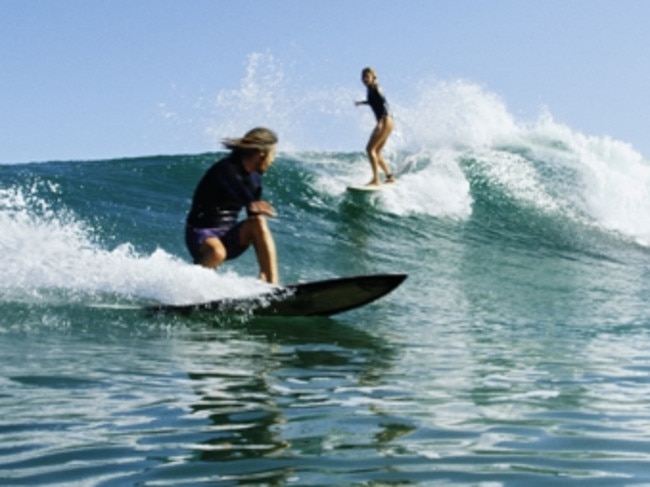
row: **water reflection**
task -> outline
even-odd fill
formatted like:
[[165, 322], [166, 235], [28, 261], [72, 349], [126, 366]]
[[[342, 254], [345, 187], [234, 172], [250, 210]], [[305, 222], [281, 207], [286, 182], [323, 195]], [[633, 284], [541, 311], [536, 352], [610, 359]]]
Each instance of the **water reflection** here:
[[[193, 356], [187, 370], [198, 398], [191, 407], [194, 415], [204, 415], [213, 425], [205, 431], [207, 438], [194, 446], [197, 461], [219, 462], [219, 471], [230, 470], [229, 462], [237, 461], [237, 468], [242, 469], [242, 460], [267, 458], [295, 460], [296, 456], [321, 454], [331, 450], [335, 435], [344, 435], [347, 428], [358, 429], [359, 415], [363, 415], [363, 435], [379, 449], [408, 430], [409, 426], [383, 416], [381, 403], [401, 394], [387, 387], [384, 375], [390, 371], [397, 354], [396, 350], [379, 336], [330, 319], [274, 319], [254, 319], [236, 326], [222, 326], [209, 332], [187, 335], [191, 343], [186, 352]], [[281, 462], [266, 471], [264, 481], [283, 482], [290, 473]], [[257, 465], [251, 464], [251, 471], [237, 473], [242, 479], [252, 475]]]

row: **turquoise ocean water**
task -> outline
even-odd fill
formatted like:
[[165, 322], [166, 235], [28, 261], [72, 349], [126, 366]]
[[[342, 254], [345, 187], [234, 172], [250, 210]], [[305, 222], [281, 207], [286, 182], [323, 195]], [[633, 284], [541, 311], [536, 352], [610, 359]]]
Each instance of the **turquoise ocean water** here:
[[650, 198], [650, 165], [630, 147], [607, 137], [587, 137], [546, 119], [530, 127], [514, 127], [487, 138], [477, 131], [464, 143], [453, 137], [389, 153], [391, 163], [402, 173], [396, 188], [374, 195], [349, 195], [344, 187], [369, 178], [363, 153], [281, 151], [266, 179], [265, 196], [280, 212], [271, 224], [279, 251], [281, 278], [286, 283], [377, 272], [406, 272], [410, 277], [397, 291], [366, 307], [327, 319], [260, 319], [203, 315], [190, 317], [148, 316], [142, 307], [155, 302], [182, 303], [248, 295], [267, 290], [257, 279], [253, 251], [215, 273], [190, 265], [183, 242], [183, 224], [195, 183], [219, 154], [181, 155], [85, 161], [0, 164], [0, 485], [505, 485], [630, 485], [650, 483]]

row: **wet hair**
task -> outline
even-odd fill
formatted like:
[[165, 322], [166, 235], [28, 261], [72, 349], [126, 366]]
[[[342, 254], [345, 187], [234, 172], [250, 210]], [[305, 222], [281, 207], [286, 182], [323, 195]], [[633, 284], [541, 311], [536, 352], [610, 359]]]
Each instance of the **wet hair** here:
[[249, 155], [258, 152], [266, 152], [270, 151], [272, 147], [278, 143], [278, 138], [276, 134], [269, 129], [262, 127], [258, 127], [249, 131], [242, 138], [227, 138], [222, 141], [223, 146], [237, 154]]

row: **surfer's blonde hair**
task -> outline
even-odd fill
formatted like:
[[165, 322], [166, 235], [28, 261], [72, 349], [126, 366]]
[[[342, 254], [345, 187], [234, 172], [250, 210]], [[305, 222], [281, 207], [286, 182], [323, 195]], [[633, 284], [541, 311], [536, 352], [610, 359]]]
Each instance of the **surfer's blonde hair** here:
[[260, 151], [265, 152], [269, 152], [278, 142], [278, 136], [271, 130], [264, 127], [257, 127], [247, 132], [242, 138], [227, 138], [222, 141], [223, 146], [235, 152], [251, 153]]
[[362, 71], [362, 79], [366, 74], [370, 74], [372, 76], [373, 80], [373, 85], [377, 83], [377, 75], [374, 69], [370, 67], [365, 67]]

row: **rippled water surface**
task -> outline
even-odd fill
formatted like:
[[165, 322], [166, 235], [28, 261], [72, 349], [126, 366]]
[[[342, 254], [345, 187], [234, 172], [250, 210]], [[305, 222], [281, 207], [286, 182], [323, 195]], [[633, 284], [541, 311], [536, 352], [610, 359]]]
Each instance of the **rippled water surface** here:
[[[453, 483], [515, 485], [579, 483], [605, 485], [649, 482], [650, 426], [648, 371], [650, 364], [646, 332], [627, 329], [577, 330], [558, 325], [541, 331], [510, 324], [429, 323], [427, 327], [392, 327], [395, 304], [386, 303], [343, 320], [260, 320], [180, 324], [173, 319], [133, 322], [133, 311], [88, 311], [86, 323], [53, 328], [38, 322], [38, 330], [6, 331], [2, 341], [3, 370], [0, 431], [0, 477], [6, 485], [194, 485], [224, 483], [339, 485], [378, 483]], [[65, 309], [50, 318], [65, 323]]]
[[611, 485], [650, 485], [650, 274], [647, 221], [625, 198], [629, 178], [621, 182], [620, 164], [633, 165], [635, 182], [650, 172], [644, 161], [628, 160], [604, 141], [585, 158], [569, 135], [560, 144], [525, 140], [520, 135], [507, 147], [444, 148], [436, 153], [422, 153], [394, 188], [376, 195], [349, 196], [344, 188], [367, 171], [364, 154], [282, 154], [266, 178], [265, 195], [281, 212], [271, 223], [279, 253], [282, 280], [288, 283], [359, 274], [398, 272], [410, 275], [397, 290], [368, 306], [329, 318], [254, 319], [249, 316], [152, 316], [143, 309], [149, 304], [196, 302], [255, 294], [269, 289], [255, 279], [257, 269], [252, 251], [216, 272], [190, 265], [180, 231], [193, 187], [216, 155], [0, 166], [0, 485], [155, 486], [239, 485], [479, 485], [484, 486]]

